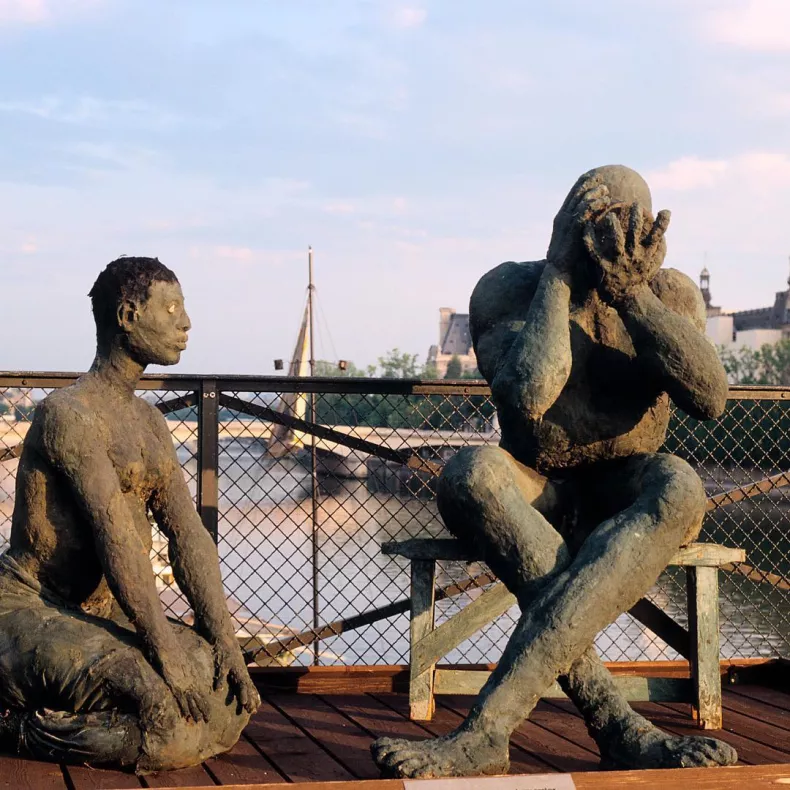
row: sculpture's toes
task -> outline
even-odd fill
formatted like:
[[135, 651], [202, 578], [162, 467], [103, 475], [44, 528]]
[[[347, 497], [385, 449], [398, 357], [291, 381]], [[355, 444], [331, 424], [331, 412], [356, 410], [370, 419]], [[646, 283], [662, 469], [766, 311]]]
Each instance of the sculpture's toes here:
[[735, 764], [738, 758], [736, 750], [727, 743], [712, 738], [694, 737], [679, 739], [672, 750], [676, 757], [680, 767], [699, 767], [726, 766]]

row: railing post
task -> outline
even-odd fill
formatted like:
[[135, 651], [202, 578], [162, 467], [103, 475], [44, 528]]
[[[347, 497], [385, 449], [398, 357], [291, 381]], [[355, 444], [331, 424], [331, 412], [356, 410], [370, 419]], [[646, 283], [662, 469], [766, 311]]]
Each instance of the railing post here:
[[217, 382], [213, 379], [203, 379], [198, 394], [198, 449], [197, 508], [204, 524], [216, 543], [218, 539], [218, 401]]

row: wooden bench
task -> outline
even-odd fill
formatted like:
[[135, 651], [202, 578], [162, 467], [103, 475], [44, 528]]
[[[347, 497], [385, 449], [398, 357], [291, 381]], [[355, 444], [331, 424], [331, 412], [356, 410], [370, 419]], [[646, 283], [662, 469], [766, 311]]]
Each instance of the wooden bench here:
[[[704, 729], [720, 729], [722, 720], [722, 706], [719, 652], [718, 571], [723, 565], [745, 561], [745, 550], [696, 542], [681, 549], [669, 564], [686, 568], [689, 630], [684, 629], [648, 600], [643, 599], [629, 612], [690, 661], [691, 678], [670, 678], [621, 676], [614, 679], [630, 701], [691, 702], [698, 725]], [[406, 541], [384, 543], [381, 550], [384, 554], [403, 557], [411, 561], [410, 684], [410, 717], [414, 720], [430, 720], [434, 713], [434, 694], [477, 694], [491, 672], [478, 670], [436, 669], [436, 662], [488, 623], [515, 605], [517, 601], [501, 582], [497, 582], [459, 612], [438, 627], [434, 625], [435, 593], [435, 566], [437, 561], [480, 561], [454, 539], [411, 539]], [[556, 681], [544, 696], [550, 698], [565, 697]]]

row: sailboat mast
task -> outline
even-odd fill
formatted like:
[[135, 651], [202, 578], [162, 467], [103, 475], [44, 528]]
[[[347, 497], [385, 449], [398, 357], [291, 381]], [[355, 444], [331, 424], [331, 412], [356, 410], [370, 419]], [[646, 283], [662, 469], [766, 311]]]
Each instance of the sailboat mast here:
[[[312, 551], [313, 630], [317, 634], [319, 627], [319, 609], [320, 605], [319, 590], [319, 563], [318, 508], [319, 490], [317, 474], [317, 459], [316, 436], [311, 434], [311, 489], [312, 511], [312, 533], [311, 537]], [[309, 283], [308, 287], [310, 375], [314, 378], [315, 372], [314, 321], [314, 295], [315, 287], [313, 279], [313, 249], [309, 245], [308, 252]], [[314, 426], [316, 422], [316, 394], [313, 390], [310, 395], [310, 421]], [[319, 644], [316, 639], [313, 643], [313, 663], [316, 667], [319, 663]]]
[[314, 329], [314, 312], [313, 308], [314, 294], [315, 287], [313, 277], [313, 255], [312, 246], [308, 247], [308, 274], [309, 278], [308, 291], [309, 323], [310, 357], [309, 363], [310, 365], [310, 373], [311, 377], [315, 376]]

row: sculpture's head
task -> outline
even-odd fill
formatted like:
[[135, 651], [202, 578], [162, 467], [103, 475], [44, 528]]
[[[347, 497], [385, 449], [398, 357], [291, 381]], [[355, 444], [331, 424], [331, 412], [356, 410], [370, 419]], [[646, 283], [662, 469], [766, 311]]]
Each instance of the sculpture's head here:
[[117, 342], [140, 364], [172, 365], [177, 363], [187, 344], [187, 336], [191, 323], [185, 309], [181, 287], [174, 273], [156, 258], [138, 257], [122, 257], [110, 263], [99, 275], [89, 294], [96, 324], [98, 350], [105, 353]]
[[639, 173], [623, 165], [608, 165], [595, 168], [583, 174], [574, 185], [569, 194], [569, 198], [577, 194], [584, 184], [596, 176], [600, 178], [602, 184], [608, 188], [612, 204], [624, 203], [629, 205], [636, 201], [644, 208], [652, 213], [652, 199], [648, 185]]
[[591, 169], [578, 178], [565, 199], [554, 221], [554, 228], [548, 254], [550, 258], [558, 255], [569, 254], [575, 256], [587, 256], [582, 240], [584, 224], [579, 222], [574, 209], [578, 204], [578, 199], [593, 186], [602, 185], [607, 187], [611, 204], [624, 209], [637, 201], [643, 208], [652, 213], [652, 200], [649, 188], [645, 181], [636, 171], [621, 165], [608, 165]]

